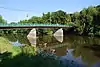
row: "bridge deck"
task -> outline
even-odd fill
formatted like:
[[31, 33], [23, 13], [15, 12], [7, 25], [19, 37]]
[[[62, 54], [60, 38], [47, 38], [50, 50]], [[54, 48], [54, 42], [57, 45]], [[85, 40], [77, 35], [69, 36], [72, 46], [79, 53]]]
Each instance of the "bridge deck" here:
[[0, 29], [7, 29], [20, 28], [69, 28], [74, 26], [71, 24], [62, 25], [60, 24], [0, 24]]

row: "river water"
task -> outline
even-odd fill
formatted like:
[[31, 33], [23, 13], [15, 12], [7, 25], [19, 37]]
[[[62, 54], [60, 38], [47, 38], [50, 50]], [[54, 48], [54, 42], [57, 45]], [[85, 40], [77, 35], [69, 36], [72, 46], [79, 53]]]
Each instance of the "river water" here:
[[[35, 42], [36, 46], [42, 48], [46, 47], [45, 46], [50, 48], [55, 49], [56, 54], [57, 56], [61, 56], [63, 58], [67, 58], [67, 59], [75, 61], [79, 63], [80, 64], [84, 64], [88, 65], [92, 67], [99, 67], [100, 65], [100, 38], [94, 37], [81, 36], [71, 35], [66, 35], [68, 34], [65, 35], [62, 37], [55, 38], [54, 36], [48, 35], [37, 36], [37, 37], [33, 43]], [[27, 44], [33, 44], [29, 42], [32, 40], [32, 39], [29, 41], [27, 38], [27, 34], [23, 33], [19, 33], [17, 34], [3, 34], [2, 37], [6, 38], [10, 41], [8, 42], [14, 42], [12, 43], [16, 42], [20, 44], [25, 44], [29, 45]], [[62, 40], [63, 38], [63, 41], [60, 41], [60, 39]]]

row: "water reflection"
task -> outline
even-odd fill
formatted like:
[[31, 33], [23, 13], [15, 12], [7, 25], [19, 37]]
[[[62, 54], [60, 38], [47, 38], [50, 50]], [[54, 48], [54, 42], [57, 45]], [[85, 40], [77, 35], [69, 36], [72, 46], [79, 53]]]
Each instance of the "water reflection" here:
[[[41, 36], [36, 36], [39, 37], [34, 39], [30, 38], [28, 41], [27, 36], [27, 34], [23, 33], [25, 34], [20, 33], [22, 34], [3, 34], [2, 36], [6, 38], [10, 41], [12, 42], [16, 42], [18, 39], [19, 43], [24, 44], [30, 44], [32, 43], [37, 45], [37, 47], [45, 47], [44, 43], [45, 45], [46, 43], [46, 47], [52, 47], [58, 45], [60, 45], [60, 47], [56, 47], [54, 48], [56, 52], [56, 55], [60, 56], [64, 56], [69, 57], [67, 52], [66, 49], [73, 49], [72, 51], [68, 51], [70, 55], [70, 57], [76, 61], [81, 64], [81, 63], [83, 64], [86, 63], [84, 64], [88, 64], [90, 66], [95, 66], [99, 64], [100, 62], [100, 38], [92, 37], [93, 38], [89, 37], [83, 36], [85, 37], [79, 36], [70, 35], [64, 36], [64, 37], [62, 42], [57, 42], [59, 41], [55, 40], [59, 38], [55, 38], [51, 36], [45, 36], [47, 35]], [[62, 39], [60, 36], [59, 39], [61, 38]], [[83, 63], [82, 62], [83, 62], [85, 63]]]
[[63, 41], [63, 32], [62, 28], [58, 30], [54, 33], [54, 36], [58, 41], [62, 43]]
[[72, 53], [74, 49], [67, 49], [67, 51], [65, 52], [67, 52], [65, 56], [61, 56], [60, 59], [64, 65], [66, 67], [66, 66], [73, 67], [86, 67], [86, 64], [82, 61], [82, 57], [80, 56], [76, 58], [74, 57]]
[[31, 37], [27, 37], [29, 41], [32, 45], [36, 45], [36, 38]]
[[[66, 66], [73, 67], [100, 67], [100, 58], [99, 61], [95, 61], [95, 62], [94, 61], [95, 60], [91, 60], [92, 63], [93, 61], [94, 63], [90, 64], [88, 63], [90, 62], [84, 61], [83, 62], [84, 57], [80, 55], [80, 56], [75, 57], [73, 53], [74, 51], [74, 49], [67, 49], [66, 51], [66, 55], [60, 57], [60, 59], [64, 65], [66, 67]], [[90, 59], [94, 58], [92, 59], [96, 58], [92, 56], [92, 58]], [[90, 56], [91, 58], [91, 55], [87, 58], [87, 60]], [[70, 66], [70, 64], [71, 64], [71, 65]]]
[[100, 67], [100, 62], [98, 62], [96, 63], [90, 66], [93, 67]]
[[16, 42], [9, 42], [14, 46], [25, 46], [25, 44], [23, 44], [19, 43], [18, 39]]
[[27, 36], [28, 39], [31, 44], [32, 45], [36, 45], [36, 29], [34, 27], [29, 33]]
[[57, 40], [58, 41], [62, 43], [63, 41], [63, 36], [54, 36]]
[[[95, 53], [97, 53], [96, 51], [94, 51], [88, 48], [84, 48], [83, 46], [77, 46], [74, 50], [73, 52], [74, 57], [77, 57], [81, 55], [82, 59], [84, 62], [87, 62], [89, 65], [94, 64], [96, 62], [100, 61], [100, 57], [96, 56]], [[100, 51], [100, 50], [99, 50]], [[100, 52], [99, 52], [100, 53]]]
[[12, 33], [8, 34], [1, 34], [1, 36], [7, 39], [12, 42], [16, 42], [17, 40], [22, 44], [28, 44], [26, 45], [30, 44], [27, 38], [27, 33], [22, 33], [24, 34], [20, 33], [15, 34]]

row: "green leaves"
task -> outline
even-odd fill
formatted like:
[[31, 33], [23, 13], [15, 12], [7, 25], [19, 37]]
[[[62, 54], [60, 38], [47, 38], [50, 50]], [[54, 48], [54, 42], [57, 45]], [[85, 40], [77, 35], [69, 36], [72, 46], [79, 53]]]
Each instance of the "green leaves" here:
[[79, 35], [80, 33], [86, 35], [95, 35], [95, 34], [98, 30], [98, 32], [100, 31], [95, 28], [98, 27], [100, 23], [98, 22], [100, 22], [99, 18], [100, 20], [99, 15], [100, 11], [99, 10], [100, 7], [95, 7], [91, 6], [86, 9], [85, 7], [82, 11], [78, 12], [77, 12], [71, 15], [72, 21], [75, 22], [75, 26], [77, 27], [76, 30], [78, 31]]
[[[83, 34], [87, 35], [91, 33], [95, 34], [100, 31], [98, 30], [100, 29], [96, 29], [100, 26], [100, 5], [97, 6], [90, 6], [87, 8], [85, 8], [79, 12], [75, 12], [71, 14], [68, 14], [64, 11], [60, 10], [53, 12], [52, 12], [42, 13], [44, 14], [40, 17], [34, 16], [29, 19], [22, 20], [17, 23], [22, 24], [31, 24], [29, 25], [34, 24], [66, 24], [64, 25], [71, 23], [69, 24], [74, 23], [75, 23], [76, 28], [73, 29], [76, 30], [80, 35], [80, 33]], [[0, 23], [1, 23], [5, 24], [6, 22], [2, 17], [1, 15], [0, 18]], [[17, 24], [13, 22], [10, 24], [15, 25]]]
[[0, 16], [0, 23], [4, 24], [7, 23], [6, 20], [3, 19], [1, 15]]

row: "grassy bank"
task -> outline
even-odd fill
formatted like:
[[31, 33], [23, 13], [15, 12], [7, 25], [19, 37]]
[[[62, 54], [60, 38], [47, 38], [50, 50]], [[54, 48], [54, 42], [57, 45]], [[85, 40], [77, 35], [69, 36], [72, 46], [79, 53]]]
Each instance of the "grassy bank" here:
[[8, 41], [9, 40], [3, 37], [0, 37], [0, 53], [9, 52], [13, 54], [11, 55], [15, 55], [14, 56], [18, 54], [23, 52], [24, 53], [30, 53], [35, 54], [35, 48], [31, 46], [27, 45], [27, 46], [20, 47], [16, 46], [14, 46]]

